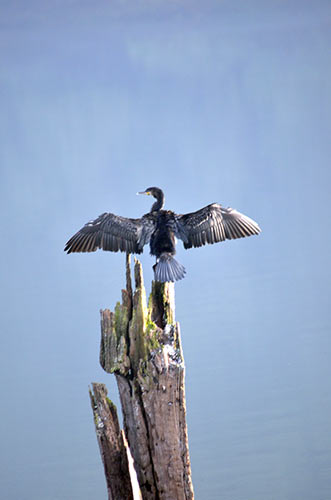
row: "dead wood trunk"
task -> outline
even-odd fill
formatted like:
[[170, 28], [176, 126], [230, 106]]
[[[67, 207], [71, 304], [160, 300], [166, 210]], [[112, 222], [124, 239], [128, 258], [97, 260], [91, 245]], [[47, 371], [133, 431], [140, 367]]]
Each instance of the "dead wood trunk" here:
[[[125, 433], [133, 459], [143, 500], [192, 500], [194, 497], [192, 484], [187, 432], [184, 376], [185, 370], [179, 328], [179, 324], [175, 322], [174, 303], [174, 284], [153, 282], [151, 295], [147, 306], [141, 265], [139, 261], [135, 261], [135, 292], [132, 292], [129, 255], [127, 257], [126, 271], [127, 279], [126, 290], [122, 290], [122, 304], [117, 303], [114, 313], [108, 310], [101, 311], [101, 338], [100, 363], [106, 372], [115, 373], [121, 400]], [[101, 449], [101, 453], [109, 453], [109, 449], [105, 451]]]
[[107, 397], [107, 390], [104, 384], [92, 383], [93, 393], [90, 389], [90, 396], [98, 442], [105, 472], [109, 500], [133, 500], [133, 496], [127, 455], [126, 444], [119, 426], [116, 408], [113, 404]]

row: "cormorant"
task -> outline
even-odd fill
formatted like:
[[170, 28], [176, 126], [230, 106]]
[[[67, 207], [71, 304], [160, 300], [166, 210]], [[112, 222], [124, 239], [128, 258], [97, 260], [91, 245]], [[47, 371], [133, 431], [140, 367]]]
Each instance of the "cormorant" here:
[[72, 252], [92, 252], [100, 249], [115, 252], [119, 251], [139, 254], [143, 252], [144, 245], [150, 243], [150, 254], [156, 256], [156, 263], [154, 267], [155, 280], [161, 282], [173, 282], [184, 278], [186, 268], [173, 257], [176, 251], [176, 237], [182, 240], [185, 248], [198, 247], [207, 244], [212, 244], [229, 239], [234, 239], [259, 234], [261, 230], [256, 222], [250, 218], [231, 208], [225, 208], [215, 202], [195, 212], [180, 215], [168, 210], [163, 210], [165, 198], [162, 189], [155, 187], [150, 187], [138, 194], [152, 195], [156, 200], [152, 206], [150, 212], [144, 215], [139, 219], [135, 219], [118, 216], [111, 213], [103, 213], [98, 218], [87, 223], [68, 241], [64, 249], [68, 254]]

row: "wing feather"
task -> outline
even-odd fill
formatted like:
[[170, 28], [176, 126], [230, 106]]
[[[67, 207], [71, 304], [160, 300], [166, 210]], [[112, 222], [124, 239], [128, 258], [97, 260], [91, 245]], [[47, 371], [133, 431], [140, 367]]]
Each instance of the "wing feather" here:
[[212, 244], [229, 239], [235, 239], [259, 234], [261, 230], [255, 221], [241, 213], [231, 208], [224, 208], [215, 202], [195, 212], [177, 216], [176, 221], [176, 236], [184, 241], [184, 248], [199, 247], [207, 243]]
[[151, 235], [155, 227], [156, 221], [152, 214], [147, 214], [140, 219], [134, 219], [123, 217], [110, 213], [103, 213], [97, 219], [90, 221], [68, 240], [64, 249], [67, 253], [78, 252], [93, 252], [99, 249], [116, 252], [120, 251], [131, 253], [142, 253], [144, 244], [149, 243]]

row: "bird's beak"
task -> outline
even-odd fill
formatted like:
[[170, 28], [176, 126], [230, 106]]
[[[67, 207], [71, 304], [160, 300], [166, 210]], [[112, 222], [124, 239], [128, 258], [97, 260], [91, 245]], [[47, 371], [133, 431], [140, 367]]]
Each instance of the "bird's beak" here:
[[145, 192], [138, 192], [135, 194], [140, 195], [148, 195], [152, 194], [148, 191], [143, 191]]

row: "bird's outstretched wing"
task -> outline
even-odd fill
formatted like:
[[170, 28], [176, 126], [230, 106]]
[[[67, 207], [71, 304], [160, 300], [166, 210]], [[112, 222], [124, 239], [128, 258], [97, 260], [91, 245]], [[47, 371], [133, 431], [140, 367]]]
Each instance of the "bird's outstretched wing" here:
[[155, 225], [155, 220], [148, 213], [140, 219], [134, 219], [118, 216], [111, 213], [103, 213], [98, 218], [87, 223], [73, 236], [67, 242], [64, 250], [68, 253], [77, 252], [93, 252], [99, 249], [116, 252], [119, 251], [130, 253], [142, 253], [144, 245], [148, 243]]
[[232, 208], [225, 208], [215, 202], [195, 212], [177, 216], [177, 227], [176, 236], [184, 241], [184, 248], [199, 247], [206, 244], [212, 244], [229, 239], [234, 239], [259, 234], [261, 230], [256, 222]]

